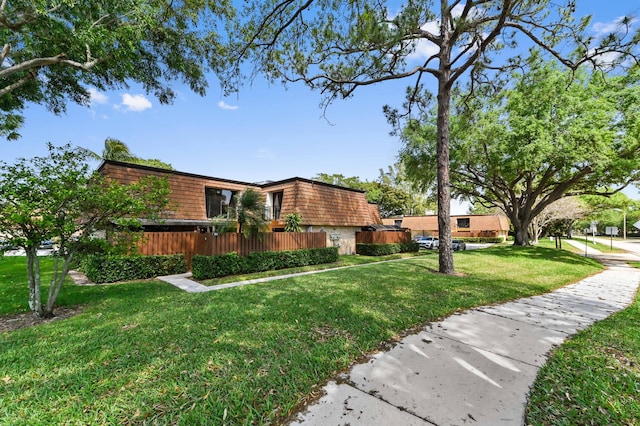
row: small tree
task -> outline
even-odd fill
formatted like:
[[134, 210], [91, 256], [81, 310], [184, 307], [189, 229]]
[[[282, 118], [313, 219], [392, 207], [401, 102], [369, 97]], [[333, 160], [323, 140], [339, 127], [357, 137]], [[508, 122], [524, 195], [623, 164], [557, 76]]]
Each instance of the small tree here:
[[[20, 159], [12, 166], [0, 161], [0, 232], [5, 234], [13, 245], [24, 248], [26, 252], [30, 308], [41, 318], [53, 317], [53, 309], [76, 250], [99, 229], [104, 229], [113, 223], [120, 224], [125, 231], [137, 223], [136, 217], [154, 218], [168, 203], [169, 188], [166, 180], [151, 178], [129, 185], [122, 185], [112, 181], [108, 182], [96, 172], [89, 169], [86, 151], [73, 149], [68, 145], [58, 148], [49, 144], [49, 156]], [[41, 282], [40, 265], [37, 250], [42, 240], [52, 240], [57, 243], [58, 251], [46, 301], [41, 297]]]
[[302, 216], [297, 213], [291, 213], [285, 216], [285, 232], [301, 232]]
[[109, 160], [142, 165], [173, 170], [173, 166], [158, 159], [145, 159], [138, 157], [132, 153], [127, 145], [123, 142], [114, 138], [109, 137], [105, 139], [104, 148], [101, 155], [90, 150], [86, 150], [90, 157], [94, 158], [97, 160]]
[[242, 193], [238, 200], [236, 208], [238, 227], [238, 232], [247, 237], [265, 230], [267, 222], [264, 218], [265, 208], [264, 196], [256, 190], [249, 188]]

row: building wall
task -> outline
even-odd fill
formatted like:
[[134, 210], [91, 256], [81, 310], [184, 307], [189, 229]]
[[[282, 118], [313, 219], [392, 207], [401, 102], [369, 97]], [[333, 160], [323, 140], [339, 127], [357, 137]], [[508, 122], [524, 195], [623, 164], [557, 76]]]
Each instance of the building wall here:
[[356, 238], [355, 234], [362, 229], [359, 227], [335, 227], [331, 226], [315, 227], [314, 225], [313, 229], [319, 231], [324, 231], [327, 235], [327, 247], [335, 246], [339, 247], [339, 254], [344, 255], [356, 254]]

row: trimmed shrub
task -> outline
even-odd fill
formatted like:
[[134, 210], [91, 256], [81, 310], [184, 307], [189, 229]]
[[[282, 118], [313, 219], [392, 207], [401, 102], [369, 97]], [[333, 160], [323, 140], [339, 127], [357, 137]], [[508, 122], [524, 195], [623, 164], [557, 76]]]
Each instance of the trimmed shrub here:
[[419, 251], [419, 244], [413, 240], [411, 242], [399, 244], [396, 243], [392, 244], [356, 244], [356, 253], [365, 256], [384, 256], [398, 253], [417, 252]]
[[418, 242], [413, 240], [406, 243], [404, 243], [400, 244], [400, 251], [401, 253], [405, 253], [418, 252], [420, 247]]
[[500, 237], [454, 237], [452, 238], [456, 239], [469, 243], [501, 243], [505, 240], [504, 239]]
[[254, 252], [244, 257], [234, 253], [212, 256], [195, 255], [192, 259], [192, 273], [194, 279], [207, 279], [225, 276], [290, 268], [310, 265], [336, 262], [338, 258], [338, 250], [335, 246], [326, 248], [306, 249], [300, 250], [276, 252]]
[[81, 269], [93, 283], [98, 283], [115, 282], [151, 278], [159, 276], [177, 274], [186, 272], [186, 262], [183, 254], [175, 254], [177, 255], [154, 256], [114, 256], [92, 255], [85, 257], [82, 262]]
[[242, 259], [237, 253], [229, 253], [225, 254], [213, 256], [194, 255], [191, 262], [192, 266], [192, 274], [195, 279], [204, 279], [201, 277], [216, 277], [236, 274], [242, 269], [241, 265]]

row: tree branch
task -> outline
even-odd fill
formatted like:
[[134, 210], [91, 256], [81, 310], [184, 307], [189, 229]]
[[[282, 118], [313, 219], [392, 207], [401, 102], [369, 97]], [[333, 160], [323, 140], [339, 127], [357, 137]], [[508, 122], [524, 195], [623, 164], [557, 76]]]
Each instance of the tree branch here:
[[20, 72], [36, 68], [40, 68], [52, 65], [63, 65], [68, 66], [86, 71], [88, 71], [100, 62], [100, 60], [95, 58], [91, 58], [89, 49], [87, 46], [87, 61], [83, 63], [69, 59], [65, 59], [65, 54], [60, 54], [52, 57], [32, 59], [10, 67], [6, 68], [0, 70], [0, 79], [3, 79]]
[[25, 84], [30, 81], [36, 79], [37, 75], [37, 70], [33, 69], [28, 72], [26, 76], [13, 83], [8, 86], [4, 87], [0, 89], [0, 97], [4, 96], [5, 94], [9, 93]]

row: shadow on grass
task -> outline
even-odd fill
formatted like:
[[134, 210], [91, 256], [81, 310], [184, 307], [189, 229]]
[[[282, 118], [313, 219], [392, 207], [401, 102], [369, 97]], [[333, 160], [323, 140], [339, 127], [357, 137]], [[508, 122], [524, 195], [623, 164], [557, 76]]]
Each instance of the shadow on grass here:
[[479, 250], [474, 250], [465, 252], [465, 256], [480, 256], [490, 254], [493, 256], [505, 258], [525, 258], [535, 260], [546, 260], [574, 265], [598, 265], [599, 263], [594, 259], [582, 256], [577, 256], [566, 250], [533, 246], [506, 246], [502, 245]]

